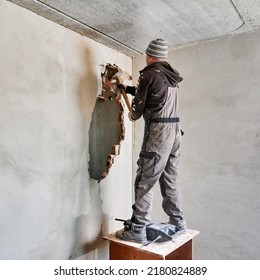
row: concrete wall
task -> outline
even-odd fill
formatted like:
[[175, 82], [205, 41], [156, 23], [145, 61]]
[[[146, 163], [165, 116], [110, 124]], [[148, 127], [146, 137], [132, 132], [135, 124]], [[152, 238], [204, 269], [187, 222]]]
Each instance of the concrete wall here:
[[[131, 143], [132, 137], [130, 121], [125, 121], [126, 139], [122, 144], [121, 154], [117, 157], [108, 177], [99, 184], [89, 176], [88, 168], [89, 154], [89, 130], [96, 99], [101, 90], [100, 63], [115, 63], [125, 70], [131, 72], [132, 62], [130, 58], [58, 25], [7, 1], [0, 1], [0, 131], [0, 259], [73, 259], [77, 258], [94, 259], [107, 259], [107, 247], [101, 236], [122, 227], [122, 224], [114, 221], [115, 217], [128, 218], [131, 213], [131, 160], [132, 150]], [[114, 120], [107, 119], [109, 126]], [[96, 126], [96, 134], [101, 129]]]
[[[117, 157], [108, 177], [99, 184], [89, 176], [88, 168], [89, 154], [89, 131], [97, 95], [100, 91], [100, 64], [108, 62], [117, 64], [130, 73], [133, 64], [130, 58], [64, 28], [6, 1], [0, 0], [0, 170], [0, 259], [107, 259], [107, 247], [101, 236], [118, 228], [122, 225], [113, 221], [115, 217], [128, 218], [131, 213], [132, 183], [131, 163], [132, 147], [131, 124], [126, 120], [126, 139], [122, 144], [121, 154]], [[182, 187], [184, 209], [189, 227], [202, 231], [195, 241], [195, 259], [259, 259], [260, 238], [259, 233], [260, 201], [259, 188], [260, 148], [259, 141], [260, 115], [259, 78], [260, 58], [259, 54], [260, 32], [220, 40], [174, 51], [169, 58], [169, 62], [180, 71], [185, 80], [180, 84], [181, 121], [185, 134], [183, 138], [179, 181]], [[133, 147], [133, 166], [135, 170], [141, 142], [143, 125], [142, 120], [134, 124]], [[160, 193], [156, 186], [153, 220], [166, 220], [162, 211]], [[133, 63], [134, 75], [138, 78], [138, 71], [145, 66], [144, 57], [134, 59]]]
[[[199, 230], [200, 234], [195, 241], [194, 255], [196, 259], [260, 259], [260, 187], [260, 97], [259, 93], [260, 83], [259, 77], [260, 69], [260, 32], [256, 32], [218, 40], [174, 51], [170, 54], [169, 61], [183, 75], [184, 80], [180, 85], [180, 114], [182, 127], [185, 132], [182, 143], [179, 183], [181, 184], [183, 196], [183, 206], [189, 228]], [[134, 127], [134, 166], [136, 170], [136, 160], [139, 152], [142, 135], [143, 124], [140, 120]], [[156, 185], [153, 220], [167, 220], [161, 208], [161, 196]], [[133, 73], [138, 77], [138, 71], [145, 66], [145, 59], [141, 57], [134, 60]]]

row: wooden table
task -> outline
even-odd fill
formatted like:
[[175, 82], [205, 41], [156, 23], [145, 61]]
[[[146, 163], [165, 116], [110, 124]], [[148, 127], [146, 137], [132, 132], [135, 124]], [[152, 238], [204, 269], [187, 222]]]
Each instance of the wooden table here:
[[199, 231], [188, 229], [186, 234], [174, 234], [173, 241], [169, 241], [161, 243], [154, 243], [147, 245], [143, 245], [138, 243], [125, 241], [119, 239], [113, 234], [103, 237], [105, 239], [109, 241], [109, 256], [110, 260], [192, 260], [193, 244], [193, 238], [200, 233]]

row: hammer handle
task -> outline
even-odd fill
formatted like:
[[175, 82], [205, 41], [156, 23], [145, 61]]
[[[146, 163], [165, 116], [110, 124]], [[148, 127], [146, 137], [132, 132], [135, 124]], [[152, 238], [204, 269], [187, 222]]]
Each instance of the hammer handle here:
[[126, 93], [124, 89], [122, 89], [122, 94], [127, 106], [129, 110], [130, 112], [131, 110], [131, 105]]

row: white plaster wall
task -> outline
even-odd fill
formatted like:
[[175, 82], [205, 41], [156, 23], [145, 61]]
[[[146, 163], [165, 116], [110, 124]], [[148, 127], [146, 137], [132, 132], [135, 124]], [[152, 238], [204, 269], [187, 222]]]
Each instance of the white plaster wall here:
[[99, 184], [89, 177], [88, 168], [89, 153], [88, 148], [88, 133], [91, 121], [91, 116], [97, 96], [100, 92], [101, 84], [100, 76], [102, 63], [115, 63], [131, 74], [132, 62], [130, 58], [43, 18], [9, 2], [0, 0], [0, 182], [0, 259], [73, 259], [77, 258], [96, 259], [107, 259], [107, 244], [100, 237], [122, 227], [122, 224], [114, 221], [115, 217], [128, 218], [130, 214], [132, 180], [131, 161], [132, 149], [131, 144], [132, 136], [130, 122], [126, 120], [126, 138], [122, 145], [121, 154], [117, 157], [108, 177]]
[[[195, 259], [260, 259], [260, 161], [260, 97], [259, 93], [260, 83], [259, 79], [260, 67], [260, 32], [256, 32], [223, 39], [173, 51], [170, 55], [168, 61], [183, 75], [184, 80], [180, 85], [180, 114], [182, 127], [185, 133], [182, 143], [179, 182], [182, 188], [183, 200], [183, 206], [189, 228], [200, 230], [200, 235], [195, 239], [194, 254]], [[136, 163], [142, 139], [143, 122], [139, 121], [134, 126], [133, 142], [134, 152], [134, 166], [136, 170]], [[157, 185], [155, 189], [155, 199], [153, 213], [153, 220], [167, 220], [161, 208], [161, 196]], [[145, 61], [142, 57], [134, 59], [133, 66], [133, 74], [138, 75], [138, 71], [145, 66]]]

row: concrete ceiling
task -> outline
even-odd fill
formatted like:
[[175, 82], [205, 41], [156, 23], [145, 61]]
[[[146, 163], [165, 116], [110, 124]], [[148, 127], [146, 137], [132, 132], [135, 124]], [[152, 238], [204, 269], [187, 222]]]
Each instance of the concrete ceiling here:
[[257, 30], [260, 26], [260, 5], [259, 0], [127, 0], [40, 0], [9, 0], [59, 24], [132, 57], [143, 54], [148, 43], [155, 38], [165, 38], [171, 48], [176, 48], [182, 46], [230, 35]]

